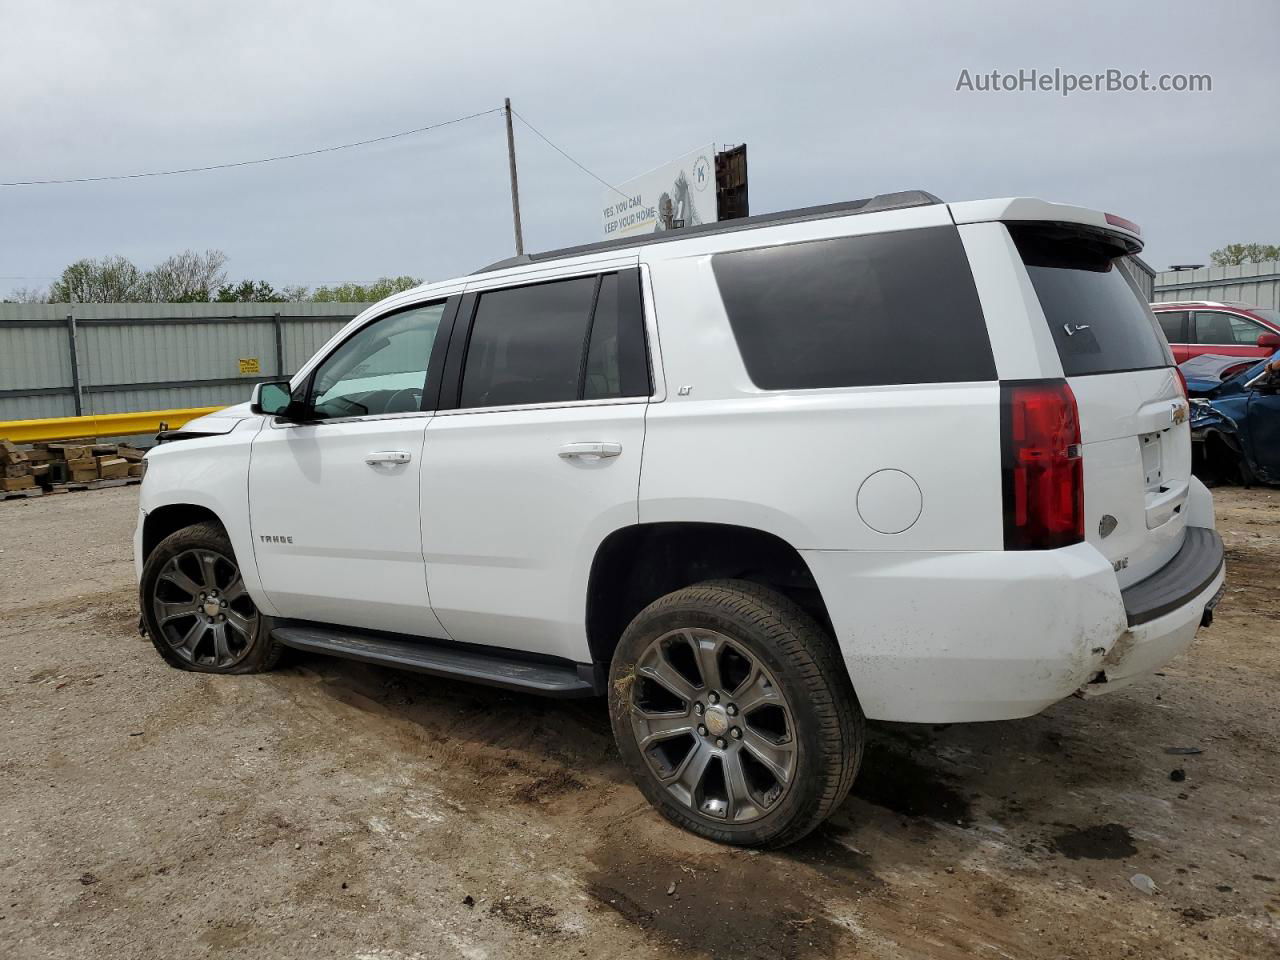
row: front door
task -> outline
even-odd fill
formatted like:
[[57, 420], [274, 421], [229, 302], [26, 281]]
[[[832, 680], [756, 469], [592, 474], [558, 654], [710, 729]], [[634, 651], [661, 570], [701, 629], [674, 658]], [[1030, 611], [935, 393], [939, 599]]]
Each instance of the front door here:
[[1192, 315], [1191, 326], [1193, 333], [1192, 355], [1208, 354], [1247, 357], [1260, 357], [1269, 355], [1272, 351], [1257, 345], [1258, 337], [1271, 331], [1257, 322], [1243, 316], [1222, 311], [1195, 311]]
[[596, 548], [611, 532], [635, 524], [647, 401], [650, 387], [638, 272], [635, 268], [466, 294], [457, 321], [459, 333], [468, 337], [453, 411], [445, 403], [427, 427], [423, 474], [423, 543], [434, 610], [453, 639], [554, 656], [578, 662], [589, 660], [585, 630], [586, 589]]
[[421, 548], [419, 500], [423, 442], [431, 413], [424, 410], [424, 393], [432, 394], [426, 373], [446, 303], [442, 301], [401, 310], [373, 320], [340, 344], [315, 368], [302, 388], [312, 415], [303, 423], [268, 423], [253, 442], [248, 495], [255, 554], [264, 591], [283, 617], [433, 637], [446, 636], [430, 608]]
[[1241, 432], [1241, 441], [1246, 449], [1251, 468], [1260, 480], [1267, 483], [1280, 482], [1280, 386], [1276, 382], [1276, 374], [1267, 380], [1255, 386], [1249, 393], [1247, 413]]

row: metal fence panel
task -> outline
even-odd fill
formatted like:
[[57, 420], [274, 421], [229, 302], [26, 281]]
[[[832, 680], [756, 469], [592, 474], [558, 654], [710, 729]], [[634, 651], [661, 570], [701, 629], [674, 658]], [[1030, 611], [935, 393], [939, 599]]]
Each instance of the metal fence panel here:
[[[129, 325], [104, 324], [85, 321], [78, 325], [78, 341], [82, 383], [87, 386], [222, 379], [241, 375], [262, 377], [277, 375], [272, 321], [189, 323], [180, 324], [157, 321]], [[241, 359], [257, 362], [258, 374], [240, 374]]]
[[1118, 261], [1123, 269], [1128, 273], [1144, 299], [1148, 302], [1152, 301], [1155, 271], [1137, 256], [1125, 256]]
[[[235, 404], [247, 400], [254, 382], [293, 373], [338, 330], [369, 305], [350, 303], [238, 304], [198, 303], [194, 304], [0, 304], [0, 420], [64, 417], [80, 413], [106, 413]], [[75, 317], [76, 362], [73, 370], [69, 314]], [[78, 375], [82, 409], [77, 412], [74, 387]]]
[[1225, 267], [1207, 267], [1191, 271], [1166, 271], [1158, 274], [1155, 283], [1155, 302], [1194, 300], [1238, 301], [1273, 309], [1280, 309], [1280, 260]]
[[69, 388], [72, 384], [70, 359], [68, 349], [68, 330], [64, 323], [54, 323], [42, 326], [20, 326], [10, 330], [0, 326], [0, 392], [34, 388]]
[[143, 388], [102, 393], [91, 393], [86, 396], [85, 414], [125, 413], [138, 411], [178, 409], [213, 406], [230, 406], [246, 402], [250, 399], [253, 383], [262, 378], [246, 378], [243, 383], [208, 386], [188, 386], [172, 388]]
[[38, 419], [57, 417], [67, 417], [76, 415], [73, 398], [70, 393], [62, 394], [27, 396], [0, 396], [0, 421]]
[[284, 364], [286, 374], [290, 375], [295, 372], [312, 356], [336, 333], [346, 324], [347, 320], [329, 321], [316, 320], [305, 323], [289, 322], [282, 324]]

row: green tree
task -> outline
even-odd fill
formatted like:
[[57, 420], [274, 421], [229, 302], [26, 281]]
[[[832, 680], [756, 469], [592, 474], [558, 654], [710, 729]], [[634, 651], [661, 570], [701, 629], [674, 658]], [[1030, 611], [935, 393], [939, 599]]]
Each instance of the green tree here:
[[1276, 260], [1280, 260], [1280, 245], [1253, 243], [1242, 244], [1238, 243], [1228, 245], [1212, 252], [1210, 256], [1214, 266], [1232, 266], [1247, 263], [1259, 263]]
[[369, 284], [347, 283], [335, 287], [321, 286], [312, 293], [310, 299], [315, 302], [373, 302], [420, 285], [424, 280], [411, 276], [383, 277]]
[[161, 302], [209, 302], [212, 292], [225, 282], [226, 255], [220, 250], [208, 250], [203, 253], [188, 250], [171, 256], [144, 273], [125, 256], [109, 256], [96, 259], [86, 258], [69, 265], [50, 287], [49, 302], [88, 303]]
[[80, 303], [136, 302], [145, 298], [146, 286], [142, 272], [127, 258], [120, 256], [110, 256], [97, 259], [82, 259], [69, 265], [51, 286], [49, 293], [50, 302]]
[[222, 286], [214, 299], [218, 302], [284, 302], [286, 298], [282, 293], [277, 293], [269, 282], [264, 280], [254, 281], [245, 279], [237, 284]]

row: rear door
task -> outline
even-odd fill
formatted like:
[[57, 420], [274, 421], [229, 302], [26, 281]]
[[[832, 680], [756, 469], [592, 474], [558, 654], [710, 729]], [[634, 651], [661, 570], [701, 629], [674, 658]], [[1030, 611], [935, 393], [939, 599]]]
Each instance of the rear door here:
[[597, 546], [614, 530], [637, 523], [638, 489], [650, 382], [638, 268], [563, 271], [536, 281], [479, 282], [462, 300], [447, 363], [441, 408], [426, 430], [422, 478], [422, 536], [433, 609], [453, 640], [543, 654], [581, 662], [588, 659], [585, 628], [586, 585]]
[[1189, 488], [1191, 457], [1188, 407], [1172, 364], [1173, 359], [1150, 309], [1115, 258], [1125, 252], [1111, 245], [1104, 232], [1061, 225], [1026, 223], [1008, 225], [1038, 298], [1079, 411], [1083, 447], [1085, 535], [1112, 563], [1122, 587], [1142, 579], [1166, 564], [1182, 545], [1185, 523], [1184, 508]]
[[1181, 363], [1195, 355], [1189, 346], [1188, 332], [1189, 312], [1184, 310], [1168, 311], [1156, 311], [1155, 315], [1177, 363]]

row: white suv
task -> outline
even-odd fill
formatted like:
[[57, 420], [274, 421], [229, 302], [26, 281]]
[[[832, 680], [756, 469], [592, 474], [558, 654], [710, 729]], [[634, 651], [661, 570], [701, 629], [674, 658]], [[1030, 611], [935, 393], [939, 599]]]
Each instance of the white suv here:
[[861, 762], [864, 719], [942, 723], [1027, 717], [1074, 693], [1104, 693], [1158, 667], [1189, 645], [1220, 595], [1225, 569], [1210, 494], [1191, 475], [1186, 396], [1159, 327], [1115, 260], [1142, 248], [1136, 226], [1116, 216], [1027, 198], [953, 203], [911, 192], [516, 258], [387, 299], [354, 319], [290, 380], [258, 385], [252, 403], [196, 421], [150, 452], [135, 543], [144, 626], [164, 660], [182, 669], [240, 674], [271, 667], [284, 646], [552, 696], [607, 696], [620, 753], [644, 794], [673, 822], [723, 843], [778, 846], [801, 838], [841, 804]]

